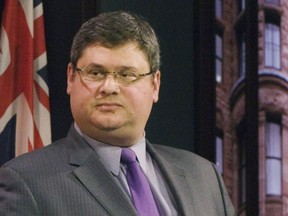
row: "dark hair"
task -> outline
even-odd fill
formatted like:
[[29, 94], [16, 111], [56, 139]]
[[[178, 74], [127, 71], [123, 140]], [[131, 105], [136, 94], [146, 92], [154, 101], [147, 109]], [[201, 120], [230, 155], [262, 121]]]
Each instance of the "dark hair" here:
[[71, 49], [71, 54], [70, 56], [72, 65], [76, 66], [78, 60], [81, 56], [85, 48], [91, 45], [98, 43], [106, 47], [114, 47], [122, 45], [129, 42], [136, 42], [139, 48], [145, 55], [150, 65], [151, 70], [154, 72], [160, 68], [160, 48], [157, 37], [154, 31], [150, 25], [141, 17], [129, 12], [119, 11], [109, 12], [103, 13], [95, 17], [90, 19], [84, 23], [76, 34], [73, 41]]

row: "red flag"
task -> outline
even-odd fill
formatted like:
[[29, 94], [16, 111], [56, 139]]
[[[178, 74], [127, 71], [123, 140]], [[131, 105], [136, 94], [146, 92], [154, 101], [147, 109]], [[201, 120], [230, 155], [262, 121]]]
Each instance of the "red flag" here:
[[4, 0], [4, 6], [2, 16], [0, 43], [0, 163], [13, 157], [51, 143], [49, 96], [47, 69], [47, 62], [44, 32], [43, 13], [43, 8], [41, 0]]

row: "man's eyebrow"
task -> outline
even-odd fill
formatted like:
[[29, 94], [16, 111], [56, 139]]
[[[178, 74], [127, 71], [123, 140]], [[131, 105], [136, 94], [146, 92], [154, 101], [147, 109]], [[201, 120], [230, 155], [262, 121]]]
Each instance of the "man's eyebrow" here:
[[116, 69], [119, 71], [128, 71], [126, 70], [131, 71], [137, 71], [137, 69], [135, 67], [131, 66], [122, 66]]
[[99, 64], [92, 63], [87, 66], [90, 67], [91, 67], [99, 69], [105, 69], [105, 67], [104, 66]]
[[[118, 66], [115, 71], [131, 71], [136, 72], [137, 70], [138, 69], [132, 66]], [[89, 63], [89, 67], [93, 67], [94, 68], [103, 70], [108, 71], [108, 69], [104, 66], [100, 64], [95, 63], [91, 63], [90, 65]]]

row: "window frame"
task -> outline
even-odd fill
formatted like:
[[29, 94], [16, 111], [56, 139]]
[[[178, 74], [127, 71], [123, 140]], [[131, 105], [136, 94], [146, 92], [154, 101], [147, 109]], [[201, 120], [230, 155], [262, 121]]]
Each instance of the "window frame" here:
[[238, 76], [241, 77], [245, 77], [246, 75], [246, 33], [243, 31], [242, 31], [238, 34], [240, 35], [238, 39]]
[[221, 19], [223, 15], [223, 0], [215, 0], [215, 15], [216, 17]]
[[264, 0], [265, 2], [265, 3], [273, 5], [280, 6], [280, 0]]
[[[223, 44], [223, 34], [219, 33], [219, 31], [215, 33], [215, 51], [214, 55], [215, 59], [215, 79], [217, 83], [222, 83], [223, 77]], [[220, 44], [217, 43], [220, 41]], [[221, 40], [218, 40], [219, 39]]]
[[[215, 161], [216, 167], [217, 167], [219, 172], [223, 175], [224, 171], [224, 145], [223, 132], [219, 129], [217, 127], [216, 131], [215, 146]], [[220, 141], [222, 142], [217, 142]]]
[[265, 14], [264, 33], [264, 41], [263, 39], [264, 47], [264, 66], [268, 68], [272, 68], [278, 70], [280, 70], [282, 66], [281, 58], [282, 54], [281, 33], [280, 19], [276, 16], [273, 16], [268, 13]]
[[245, 119], [243, 119], [239, 124], [237, 127], [238, 147], [238, 202], [239, 206], [244, 206], [246, 202], [246, 198], [247, 192], [246, 190], [247, 186], [246, 178], [247, 170], [246, 148], [245, 135]]
[[[283, 177], [283, 164], [282, 166], [283, 160], [283, 145], [282, 130], [281, 117], [269, 114], [268, 114], [266, 118], [265, 127], [265, 176], [266, 181], [265, 192], [266, 196], [282, 196], [283, 192], [283, 185], [282, 181]], [[278, 139], [280, 143], [279, 144], [278, 155], [274, 155], [270, 152], [268, 155], [268, 150], [269, 146], [267, 146], [270, 142], [268, 143], [268, 138], [269, 134], [268, 127], [268, 123], [270, 126], [275, 125], [273, 126], [278, 125], [279, 127], [279, 137]], [[266, 162], [272, 162], [277, 162], [279, 165], [279, 174], [277, 182], [278, 180], [279, 187], [278, 189], [273, 188], [274, 186], [275, 188], [275, 183], [270, 183], [267, 181], [276, 181], [276, 179], [275, 175], [270, 173], [271, 170], [275, 171], [277, 169], [269, 169], [267, 165], [268, 163]], [[275, 140], [275, 136], [274, 138], [270, 138], [269, 140]], [[271, 186], [272, 184], [272, 188], [269, 188], [268, 188], [270, 184]], [[274, 191], [278, 190], [278, 193]], [[273, 150], [274, 152], [275, 154], [275, 150]], [[272, 145], [270, 148], [271, 149]]]
[[240, 13], [244, 11], [245, 11], [246, 7], [246, 1], [244, 0], [238, 0], [238, 5], [237, 3], [238, 8], [238, 12]]

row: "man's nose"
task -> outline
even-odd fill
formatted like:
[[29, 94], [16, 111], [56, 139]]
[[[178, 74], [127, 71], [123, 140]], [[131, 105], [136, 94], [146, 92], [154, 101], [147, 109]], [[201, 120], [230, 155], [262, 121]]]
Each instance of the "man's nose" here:
[[111, 95], [112, 94], [118, 94], [120, 91], [119, 84], [114, 75], [115, 74], [109, 74], [104, 80], [100, 87], [100, 92], [103, 94]]

